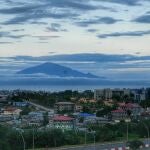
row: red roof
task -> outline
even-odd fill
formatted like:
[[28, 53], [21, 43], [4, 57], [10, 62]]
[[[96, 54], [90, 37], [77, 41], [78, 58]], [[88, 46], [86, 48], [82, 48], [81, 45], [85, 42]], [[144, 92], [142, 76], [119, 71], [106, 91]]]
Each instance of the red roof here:
[[137, 107], [141, 107], [137, 104], [133, 103], [130, 103], [126, 104], [126, 107], [132, 108]]
[[70, 121], [75, 119], [67, 116], [56, 116], [52, 119], [55, 121]]
[[116, 109], [118, 110], [114, 110], [111, 112], [116, 113], [121, 113], [126, 112], [122, 109]]
[[131, 108], [135, 108], [140, 107], [138, 104], [134, 103], [119, 103], [117, 104], [121, 107]]

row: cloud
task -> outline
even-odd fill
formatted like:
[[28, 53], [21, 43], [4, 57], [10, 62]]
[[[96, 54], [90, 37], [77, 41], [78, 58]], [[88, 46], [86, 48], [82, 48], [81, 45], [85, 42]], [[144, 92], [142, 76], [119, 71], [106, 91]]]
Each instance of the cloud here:
[[[80, 15], [79, 12], [80, 11], [86, 11], [98, 9], [96, 8], [98, 7], [91, 4], [92, 3], [88, 4], [88, 0], [86, 2], [82, 0], [47, 0], [39, 1], [41, 0], [34, 1], [34, 0], [30, 3], [24, 2], [25, 3], [16, 6], [10, 5], [8, 7], [0, 9], [0, 14], [5, 15], [13, 15], [13, 18], [9, 19], [1, 24], [7, 25], [16, 24], [22, 24], [31, 21], [31, 22], [35, 22], [40, 19], [45, 18], [62, 19], [67, 18], [71, 19], [71, 17], [76, 17], [74, 16]], [[11, 4], [11, 1], [10, 2]]]
[[88, 3], [89, 0], [86, 1], [86, 2], [83, 0], [60, 0], [62, 1], [58, 0], [49, 0], [49, 4], [51, 4], [51, 6], [61, 8], [71, 8], [80, 10], [84, 10], [88, 11], [89, 10], [93, 10], [98, 9], [98, 7], [93, 5], [89, 4]]
[[14, 32], [18, 32], [25, 31], [25, 29], [15, 29], [10, 31]]
[[147, 1], [145, 0], [94, 0], [99, 2], [101, 2], [99, 1], [104, 2], [114, 3], [118, 4], [130, 6], [135, 6], [140, 5], [139, 2], [142, 1]]
[[0, 33], [0, 37], [3, 38], [8, 38], [17, 39], [22, 38], [27, 36], [31, 36], [30, 35], [24, 34], [20, 35], [16, 35], [9, 33], [11, 32], [6, 32], [2, 31]]
[[49, 31], [54, 32], [64, 31], [62, 32], [67, 32], [67, 30], [66, 29], [62, 29], [61, 25], [57, 23], [51, 23], [50, 27], [45, 28]]
[[99, 18], [98, 16], [97, 18], [91, 19], [82, 20], [78, 22], [74, 23], [77, 24], [79, 26], [84, 27], [88, 27], [89, 25], [102, 24], [113, 24], [119, 21], [120, 21], [122, 20], [115, 19], [111, 17], [101, 17]]
[[46, 10], [42, 10], [42, 11], [30, 13], [27, 12], [27, 13], [17, 16], [2, 23], [4, 25], [20, 24], [28, 23], [26, 22], [30, 23], [30, 21], [33, 21], [45, 18], [49, 18], [58, 19], [70, 18], [74, 16], [75, 18], [76, 14], [65, 12], [47, 12]]
[[14, 42], [0, 42], [0, 44], [12, 44]]
[[148, 23], [149, 25], [150, 21], [150, 14], [146, 14], [144, 15], [139, 17], [133, 20], [134, 21], [140, 23]]
[[99, 30], [95, 29], [89, 29], [86, 31], [93, 33], [97, 32]]
[[129, 36], [137, 36], [150, 35], [150, 30], [146, 31], [139, 31], [125, 32], [117, 32], [106, 34], [101, 34], [97, 35], [98, 38], [102, 38], [115, 37]]
[[37, 36], [31, 36], [34, 38], [38, 38], [40, 40], [45, 40], [57, 38], [62, 37], [57, 35], [49, 36], [39, 35]]

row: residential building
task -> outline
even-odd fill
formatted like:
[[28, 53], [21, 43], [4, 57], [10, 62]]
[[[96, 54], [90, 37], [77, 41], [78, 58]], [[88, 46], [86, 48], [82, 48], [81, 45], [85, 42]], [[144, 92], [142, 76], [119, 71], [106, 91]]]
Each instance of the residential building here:
[[29, 103], [27, 102], [13, 102], [13, 106], [20, 107], [24, 107], [29, 105]]
[[71, 117], [61, 115], [58, 115], [54, 116], [53, 120], [53, 124], [54, 128], [58, 128], [64, 130], [71, 130], [75, 129], [75, 119]]
[[96, 89], [94, 92], [94, 99], [99, 100], [110, 100], [114, 97], [112, 96], [117, 96], [115, 95], [122, 97], [126, 95], [130, 96], [130, 89], [111, 89], [107, 88], [109, 89]]
[[60, 114], [63, 113], [74, 113], [75, 111], [75, 104], [71, 102], [59, 102], [55, 104], [54, 107], [54, 112], [59, 114], [60, 112]]
[[119, 107], [120, 108], [126, 111], [126, 112], [129, 111], [130, 111], [131, 115], [133, 116], [137, 116], [141, 114], [144, 110], [139, 104], [135, 103], [118, 103]]
[[132, 91], [131, 89], [132, 96], [133, 94], [134, 102], [138, 103], [144, 100], [146, 100], [146, 90], [144, 89], [133, 89]]
[[111, 110], [112, 120], [123, 120], [127, 118], [127, 112], [125, 110], [121, 109], [117, 109], [112, 111]]
[[108, 100], [112, 98], [112, 90], [110, 89], [96, 89], [94, 92], [94, 99], [99, 100]]
[[3, 112], [4, 115], [20, 115], [20, 114], [22, 110], [17, 108], [11, 107], [7, 108], [5, 108]]

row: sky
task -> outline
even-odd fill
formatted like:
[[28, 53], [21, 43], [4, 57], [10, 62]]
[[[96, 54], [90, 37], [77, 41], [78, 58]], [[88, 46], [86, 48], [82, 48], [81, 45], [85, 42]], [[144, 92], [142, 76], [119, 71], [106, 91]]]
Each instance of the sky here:
[[1, 0], [0, 13], [0, 57], [23, 56], [40, 56], [58, 54], [87, 53], [123, 54], [146, 55], [150, 55], [150, 0], [31, 0], [33, 1], [25, 0]]

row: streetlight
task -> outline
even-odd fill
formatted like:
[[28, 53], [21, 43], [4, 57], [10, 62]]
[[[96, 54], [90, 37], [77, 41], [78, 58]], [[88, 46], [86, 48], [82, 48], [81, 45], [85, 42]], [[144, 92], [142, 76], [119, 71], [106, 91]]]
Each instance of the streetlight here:
[[32, 140], [33, 146], [33, 150], [34, 150], [35, 144], [34, 137], [35, 139], [34, 132], [34, 126], [32, 129], [33, 139]]
[[84, 140], [86, 146], [87, 136], [87, 131], [85, 127], [85, 139]]
[[128, 142], [129, 136], [129, 125], [130, 119], [126, 119], [125, 121], [127, 124], [126, 139], [127, 143]]
[[26, 147], [25, 143], [25, 140], [22, 133], [24, 131], [18, 128], [16, 128], [16, 132], [17, 130], [18, 132], [21, 136], [23, 143], [23, 150], [25, 150], [25, 145]]
[[147, 131], [148, 144], [149, 147], [149, 143], [150, 133], [149, 128], [143, 121], [142, 123]]
[[[88, 133], [92, 133], [93, 137], [93, 141], [94, 139], [93, 143], [94, 141], [94, 150], [96, 150], [96, 144], [95, 135], [96, 131], [92, 130], [89, 126], [88, 128], [92, 131]], [[85, 130], [85, 143], [86, 145], [87, 135], [87, 130]]]

